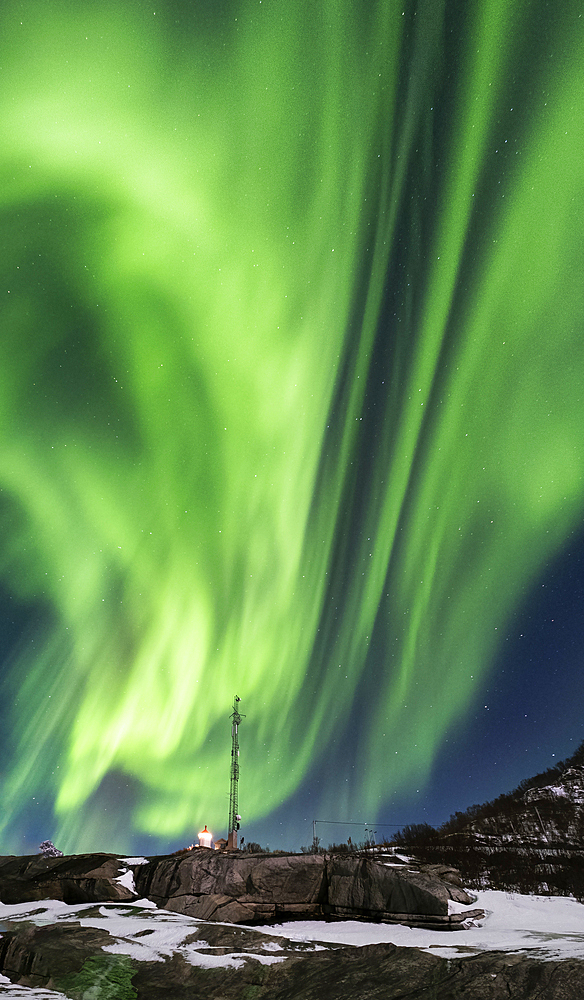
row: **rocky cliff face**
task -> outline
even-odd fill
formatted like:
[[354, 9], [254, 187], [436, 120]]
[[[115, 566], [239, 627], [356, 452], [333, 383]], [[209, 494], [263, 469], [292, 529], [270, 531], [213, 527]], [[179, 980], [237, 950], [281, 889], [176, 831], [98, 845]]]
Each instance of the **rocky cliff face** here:
[[[450, 863], [462, 872], [467, 885], [477, 888], [490, 888], [537, 894], [573, 895], [580, 900], [584, 900], [584, 768], [568, 767], [549, 784], [538, 784], [521, 793], [513, 793], [483, 807], [473, 807], [465, 814], [460, 814], [456, 829], [435, 831], [425, 842], [406, 844], [404, 848], [420, 860]], [[478, 810], [479, 814], [470, 819], [473, 810]]]
[[469, 823], [465, 831], [487, 841], [493, 838], [502, 844], [512, 842], [555, 845], [559, 847], [579, 847], [582, 843], [584, 831], [584, 770], [580, 768], [569, 768], [553, 784], [529, 789], [513, 803], [513, 807], [500, 810], [493, 815]]

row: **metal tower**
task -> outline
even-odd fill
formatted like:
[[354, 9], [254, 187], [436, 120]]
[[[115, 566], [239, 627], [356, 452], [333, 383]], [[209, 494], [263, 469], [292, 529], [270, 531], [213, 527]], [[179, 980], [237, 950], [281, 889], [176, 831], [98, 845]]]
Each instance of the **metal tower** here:
[[230, 717], [232, 721], [232, 738], [230, 784], [229, 824], [228, 829], [228, 849], [237, 849], [237, 832], [239, 828], [238, 799], [239, 759], [238, 727], [241, 722], [242, 716], [238, 710], [239, 696], [234, 696], [233, 711]]

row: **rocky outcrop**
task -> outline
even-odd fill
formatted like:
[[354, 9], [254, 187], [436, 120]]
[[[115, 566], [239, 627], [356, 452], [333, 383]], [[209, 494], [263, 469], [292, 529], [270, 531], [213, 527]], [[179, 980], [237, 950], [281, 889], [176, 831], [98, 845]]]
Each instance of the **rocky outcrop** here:
[[566, 769], [554, 784], [531, 788], [526, 791], [523, 798], [527, 803], [541, 799], [547, 799], [555, 802], [559, 799], [570, 799], [573, 804], [584, 805], [584, 769], [577, 767], [571, 767]]
[[384, 944], [359, 947], [327, 945], [315, 946], [266, 935], [251, 929], [201, 923], [194, 930], [201, 962], [190, 961], [179, 952], [140, 962], [122, 940], [113, 940], [105, 930], [61, 922], [44, 926], [17, 927], [0, 936], [0, 972], [21, 986], [54, 989], [75, 1000], [90, 996], [135, 998], [139, 1000], [190, 1000], [193, 996], [214, 1000], [336, 1000], [375, 1000], [395, 998], [457, 1000], [509, 1000], [580, 1000], [584, 992], [584, 964], [575, 960], [542, 962], [528, 954], [489, 952], [466, 958], [445, 959], [413, 949]]
[[279, 922], [292, 919], [355, 918], [454, 928], [460, 926], [468, 915], [449, 915], [449, 899], [469, 904], [473, 901], [459, 886], [446, 882], [439, 874], [389, 867], [366, 858], [352, 855], [325, 856], [317, 855], [249, 855], [199, 850], [186, 856], [154, 859], [147, 865], [142, 865], [135, 873], [137, 893], [166, 909], [202, 919], [250, 924]]
[[81, 928], [78, 923], [70, 924], [66, 923], [61, 926], [50, 924], [44, 927], [26, 926], [12, 933], [1, 933], [0, 938], [0, 966], [2, 973], [14, 983], [30, 987], [46, 986], [52, 990], [65, 986], [66, 977], [75, 978], [89, 958], [100, 953], [104, 947], [113, 944], [107, 931], [94, 928]]
[[397, 869], [358, 855], [252, 855], [199, 849], [184, 855], [159, 857], [137, 865], [111, 855], [81, 855], [58, 858], [0, 858], [0, 899], [6, 904], [53, 898], [67, 903], [133, 900], [146, 897], [159, 907], [201, 919], [243, 924], [263, 924], [298, 919], [363, 919], [456, 929], [481, 914], [479, 910], [449, 915], [449, 899], [471, 905], [472, 899], [456, 882], [456, 874], [445, 866], [413, 870], [407, 865]]
[[136, 895], [127, 885], [128, 865], [112, 854], [82, 854], [62, 857], [45, 857], [41, 855], [22, 857], [0, 857], [0, 900], [6, 904], [48, 899], [55, 899], [71, 903], [136, 899]]
[[326, 896], [323, 860], [318, 856], [305, 855], [278, 856], [248, 855], [200, 849], [186, 856], [154, 859], [147, 865], [142, 865], [136, 875], [136, 891], [161, 907], [200, 918], [247, 924], [294, 918], [301, 919], [314, 919], [322, 916]]

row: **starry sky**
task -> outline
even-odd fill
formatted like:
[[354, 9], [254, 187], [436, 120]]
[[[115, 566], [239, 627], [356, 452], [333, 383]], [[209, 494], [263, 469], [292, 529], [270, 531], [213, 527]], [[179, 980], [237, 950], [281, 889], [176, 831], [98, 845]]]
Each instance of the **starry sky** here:
[[8, 3], [0, 11], [1, 129], [0, 592], [0, 852], [33, 854], [48, 836], [65, 852], [96, 850], [157, 853], [190, 844], [201, 825], [226, 836], [229, 800], [230, 714], [235, 693], [242, 698], [240, 808], [246, 839], [288, 849], [311, 842], [313, 818], [325, 843], [414, 822], [440, 823], [452, 812], [495, 796], [572, 753], [583, 737], [584, 298], [581, 206], [584, 184], [584, 19], [576, 0], [557, 5], [540, 0], [370, 0], [224, 0]]

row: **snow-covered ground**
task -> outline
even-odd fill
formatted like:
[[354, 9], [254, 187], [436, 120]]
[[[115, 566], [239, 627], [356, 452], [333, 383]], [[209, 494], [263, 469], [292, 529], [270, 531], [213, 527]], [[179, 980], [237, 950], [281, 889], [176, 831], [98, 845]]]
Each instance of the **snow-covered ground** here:
[[51, 990], [39, 989], [30, 989], [26, 987], [21, 987], [13, 985], [6, 977], [0, 975], [0, 997], [4, 1000], [67, 1000], [64, 995]]
[[354, 921], [323, 923], [315, 921], [299, 922], [261, 928], [267, 933], [284, 935], [293, 940], [305, 940], [358, 945], [387, 942], [402, 946], [419, 948], [446, 958], [459, 957], [487, 950], [526, 951], [545, 960], [573, 957], [584, 959], [584, 905], [565, 897], [529, 896], [490, 890], [475, 893], [476, 901], [470, 908], [456, 903], [452, 908], [460, 912], [474, 907], [485, 910], [486, 918], [468, 930], [446, 931], [425, 930], [398, 925], [365, 923]]
[[[128, 955], [138, 961], [163, 961], [178, 952], [192, 965], [238, 967], [244, 963], [244, 954], [212, 955], [205, 939], [197, 936], [203, 921], [158, 908], [150, 900], [144, 899], [134, 903], [119, 903], [68, 905], [60, 901], [49, 900], [36, 903], [23, 903], [10, 906], [0, 905], [0, 922], [31, 921], [38, 926], [67, 921], [76, 921], [82, 926], [102, 929], [108, 932], [113, 942], [103, 948], [106, 952]], [[260, 947], [251, 957], [265, 965], [280, 960]], [[269, 947], [267, 951], [273, 954], [274, 948]]]
[[[265, 934], [313, 944], [315, 950], [328, 942], [354, 946], [386, 942], [421, 949], [446, 958], [463, 957], [487, 950], [528, 952], [535, 957], [546, 960], [574, 957], [584, 960], [584, 906], [571, 898], [527, 896], [496, 891], [481, 891], [470, 908], [484, 908], [487, 917], [466, 931], [435, 931], [390, 924], [376, 924], [354, 921], [324, 922], [318, 921], [294, 922], [257, 928]], [[238, 967], [248, 958], [266, 964], [280, 961], [278, 941], [264, 942], [252, 953], [213, 954], [205, 940], [197, 937], [202, 921], [156, 908], [148, 899], [132, 903], [86, 904], [70, 906], [59, 901], [0, 905], [0, 924], [29, 921], [39, 925], [71, 920], [86, 926], [102, 928], [110, 933], [113, 942], [104, 950], [129, 955], [139, 961], [162, 961], [178, 952], [191, 964]], [[46, 989], [31, 990], [10, 984], [0, 976], [0, 1000], [58, 1000], [62, 995]], [[467, 907], [453, 903], [453, 909], [464, 911]]]

